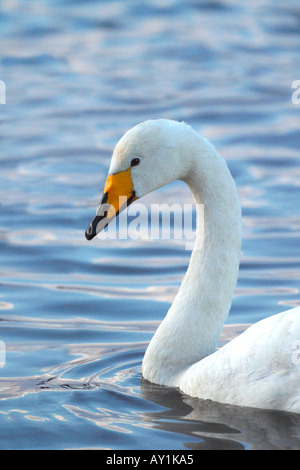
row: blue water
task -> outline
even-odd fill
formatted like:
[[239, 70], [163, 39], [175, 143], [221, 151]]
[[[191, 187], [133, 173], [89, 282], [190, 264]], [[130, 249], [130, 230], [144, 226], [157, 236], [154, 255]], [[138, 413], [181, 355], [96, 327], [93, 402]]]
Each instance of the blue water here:
[[[5, 449], [254, 449], [300, 448], [300, 419], [297, 415], [226, 406], [194, 399], [174, 390], [141, 381], [141, 362], [147, 344], [171, 304], [188, 264], [190, 252], [180, 240], [94, 240], [88, 243], [83, 234], [97, 208], [114, 145], [126, 130], [145, 119], [163, 117], [185, 121], [210, 140], [227, 162], [236, 181], [243, 210], [243, 244], [239, 281], [227, 324], [249, 324], [300, 303], [299, 287], [300, 267], [300, 105], [292, 104], [292, 82], [300, 78], [300, 12], [298, 0], [195, 1], [165, 0], [142, 2], [135, 0], [120, 1], [2, 0], [0, 10], [0, 79], [6, 83], [6, 105], [0, 105], [1, 142], [0, 171], [0, 339], [7, 355], [0, 371], [0, 448]], [[186, 186], [177, 182], [147, 197], [145, 202], [174, 202], [180, 193], [181, 202], [193, 202]], [[232, 334], [226, 329], [224, 341]]]

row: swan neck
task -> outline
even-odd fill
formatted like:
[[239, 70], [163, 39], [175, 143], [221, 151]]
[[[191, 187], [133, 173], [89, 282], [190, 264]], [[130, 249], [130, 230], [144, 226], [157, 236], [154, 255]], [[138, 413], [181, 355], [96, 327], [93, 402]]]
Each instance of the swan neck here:
[[230, 308], [237, 280], [239, 264], [241, 236], [240, 231], [240, 208], [235, 185], [225, 162], [207, 142], [205, 156], [194, 155], [190, 171], [183, 179], [189, 187], [194, 197], [197, 207], [197, 226], [195, 243], [188, 268], [180, 288], [168, 313], [156, 332], [146, 352], [143, 363], [143, 374], [149, 381], [177, 387], [178, 377], [186, 368], [215, 351], [217, 343]]

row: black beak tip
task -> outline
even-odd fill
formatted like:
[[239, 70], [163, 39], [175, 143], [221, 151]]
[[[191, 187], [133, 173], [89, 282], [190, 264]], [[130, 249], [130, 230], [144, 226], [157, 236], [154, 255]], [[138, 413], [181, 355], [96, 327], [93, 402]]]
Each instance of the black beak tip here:
[[92, 223], [87, 229], [85, 232], [85, 236], [87, 240], [92, 240], [94, 238], [95, 234], [93, 230], [93, 228]]
[[107, 227], [108, 223], [107, 220], [106, 213], [103, 215], [96, 215], [91, 223], [87, 229], [85, 233], [85, 236], [87, 240], [91, 240], [106, 227]]

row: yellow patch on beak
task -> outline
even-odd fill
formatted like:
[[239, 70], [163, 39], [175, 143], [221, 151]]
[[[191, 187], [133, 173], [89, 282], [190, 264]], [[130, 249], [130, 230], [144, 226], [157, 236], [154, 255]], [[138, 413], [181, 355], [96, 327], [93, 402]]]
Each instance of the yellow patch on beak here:
[[136, 198], [130, 173], [131, 167], [126, 170], [115, 174], [108, 175], [104, 188], [103, 197], [100, 205], [94, 218], [85, 233], [87, 239], [90, 240], [94, 238], [101, 230], [107, 226], [112, 219], [133, 202]]
[[128, 204], [134, 201], [136, 198], [133, 188], [133, 185], [130, 172], [131, 168], [130, 167], [126, 170], [115, 174], [108, 175], [104, 188], [104, 198], [107, 193], [107, 199], [105, 203], [111, 206], [107, 212], [107, 217], [111, 217], [119, 213], [121, 207], [124, 203]]

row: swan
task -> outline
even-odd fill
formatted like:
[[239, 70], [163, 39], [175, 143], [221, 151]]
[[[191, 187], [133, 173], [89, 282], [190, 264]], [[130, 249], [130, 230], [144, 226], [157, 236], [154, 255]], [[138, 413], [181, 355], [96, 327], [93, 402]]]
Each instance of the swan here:
[[238, 277], [241, 246], [241, 211], [236, 186], [225, 161], [217, 152], [212, 144], [185, 123], [164, 119], [144, 121], [126, 132], [117, 144], [114, 150], [101, 202], [94, 218], [85, 233], [86, 238], [90, 240], [133, 201], [175, 180], [181, 180], [188, 184], [197, 206], [204, 203], [204, 227], [200, 226], [199, 212], [197, 208], [197, 225], [195, 242], [188, 268], [177, 294], [168, 312], [156, 331], [146, 350], [142, 363], [142, 376], [147, 380], [154, 383], [178, 388], [187, 395], [226, 404], [264, 409], [283, 410], [300, 414], [300, 306], [266, 318], [250, 326], [242, 333], [218, 350], [217, 345], [224, 322], [229, 312]]

